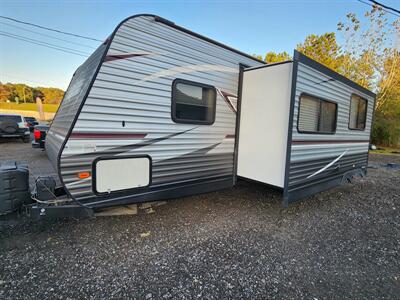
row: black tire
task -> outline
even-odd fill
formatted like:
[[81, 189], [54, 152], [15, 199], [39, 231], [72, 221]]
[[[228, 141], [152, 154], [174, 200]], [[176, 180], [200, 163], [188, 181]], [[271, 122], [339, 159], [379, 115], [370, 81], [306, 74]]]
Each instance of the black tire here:
[[10, 134], [14, 134], [17, 132], [18, 132], [19, 127], [17, 122], [7, 119], [3, 120], [5, 121], [0, 122], [0, 130], [5, 133]]
[[24, 143], [29, 143], [30, 141], [30, 136], [29, 135], [22, 138], [22, 139]]

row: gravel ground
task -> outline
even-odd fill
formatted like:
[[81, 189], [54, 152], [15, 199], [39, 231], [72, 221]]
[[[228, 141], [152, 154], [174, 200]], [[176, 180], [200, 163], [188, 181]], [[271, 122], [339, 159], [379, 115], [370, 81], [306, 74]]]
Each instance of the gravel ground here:
[[[57, 177], [56, 173], [46, 155], [44, 151], [40, 149], [33, 149], [30, 143], [24, 143], [20, 140], [15, 138], [10, 138], [6, 139], [2, 138], [0, 140], [0, 161], [11, 160], [15, 160], [23, 162], [28, 163], [29, 167], [30, 175], [30, 185], [33, 186], [34, 182], [34, 178], [40, 175], [44, 176], [47, 175]], [[31, 140], [33, 140], [33, 135], [31, 132]]]
[[[400, 291], [400, 169], [375, 168], [369, 170], [369, 175], [350, 184], [317, 195], [283, 210], [280, 204], [280, 194], [263, 186], [242, 181], [235, 189], [172, 200], [162, 206], [156, 207], [154, 213], [130, 216], [106, 217], [82, 220], [63, 220], [32, 223], [23, 218], [16, 220], [0, 220], [0, 299], [38, 298], [43, 299], [73, 299], [80, 298], [99, 299], [122, 298], [167, 299], [205, 298], [210, 299], [233, 298], [286, 298], [329, 299], [362, 298], [399, 299]], [[0, 147], [0, 159], [25, 159], [42, 174], [53, 174], [44, 153], [20, 143], [2, 143]], [[371, 155], [370, 163], [395, 162], [400, 163], [400, 156]]]

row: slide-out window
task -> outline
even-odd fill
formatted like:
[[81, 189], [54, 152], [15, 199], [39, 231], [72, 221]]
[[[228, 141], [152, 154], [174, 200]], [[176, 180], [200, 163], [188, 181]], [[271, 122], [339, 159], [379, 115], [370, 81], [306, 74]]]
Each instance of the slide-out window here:
[[301, 94], [300, 99], [298, 118], [298, 131], [302, 133], [324, 133], [331, 134], [335, 132], [336, 128], [337, 104], [320, 98], [305, 94]]
[[364, 130], [366, 125], [367, 105], [367, 100], [356, 95], [352, 95], [351, 98], [350, 112], [349, 123], [349, 129], [356, 130]]
[[216, 89], [212, 86], [180, 79], [175, 79], [172, 85], [172, 118], [174, 122], [179, 123], [202, 124], [209, 125], [213, 124], [215, 120], [216, 98]]

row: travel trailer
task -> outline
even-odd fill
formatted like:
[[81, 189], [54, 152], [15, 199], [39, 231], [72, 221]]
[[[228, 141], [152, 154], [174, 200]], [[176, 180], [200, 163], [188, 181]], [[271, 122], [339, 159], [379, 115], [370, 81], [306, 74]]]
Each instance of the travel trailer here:
[[69, 198], [84, 207], [95, 208], [179, 197], [234, 187], [238, 177], [253, 180], [282, 189], [284, 205], [338, 185], [356, 175], [366, 175], [375, 94], [305, 56], [295, 51], [292, 61], [273, 64], [267, 64], [239, 51], [178, 26], [171, 22], [155, 15], [137, 15], [122, 21], [108, 39], [76, 70], [47, 135], [46, 151]]

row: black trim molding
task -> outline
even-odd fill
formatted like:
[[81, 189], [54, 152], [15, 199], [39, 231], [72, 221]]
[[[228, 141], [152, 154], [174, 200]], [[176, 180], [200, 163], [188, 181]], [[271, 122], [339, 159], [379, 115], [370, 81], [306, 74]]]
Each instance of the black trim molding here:
[[269, 63], [265, 65], [252, 67], [248, 68], [245, 69], [244, 72], [248, 71], [252, 71], [258, 69], [274, 66], [280, 65], [282, 64], [293, 63], [293, 60], [287, 60], [289, 61], [285, 61], [273, 63]]
[[284, 186], [282, 206], [287, 207], [289, 202], [289, 182], [290, 168], [291, 152], [292, 146], [293, 124], [294, 112], [296, 96], [297, 80], [298, 66], [298, 62], [294, 61], [292, 69], [291, 87], [290, 106], [289, 113], [288, 128], [288, 132], [286, 148], [286, 156], [285, 169]]
[[242, 98], [243, 79], [244, 69], [249, 66], [246, 65], [241, 63], [240, 63], [239, 64], [239, 75], [238, 82], [237, 103], [237, 111], [236, 115], [235, 132], [234, 154], [234, 179], [233, 183], [236, 184], [237, 180], [238, 156], [239, 141], [240, 135], [239, 137], [240, 127], [241, 108]]

